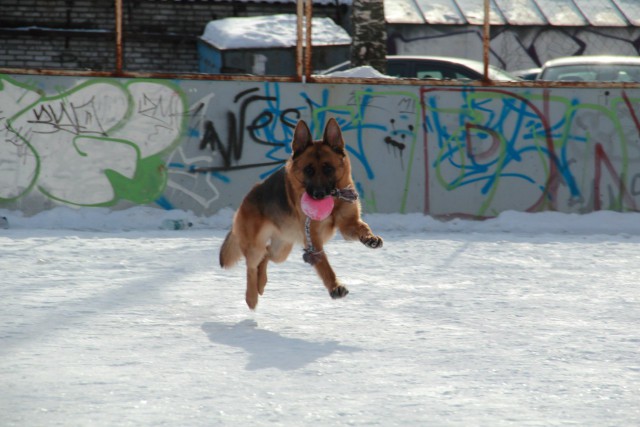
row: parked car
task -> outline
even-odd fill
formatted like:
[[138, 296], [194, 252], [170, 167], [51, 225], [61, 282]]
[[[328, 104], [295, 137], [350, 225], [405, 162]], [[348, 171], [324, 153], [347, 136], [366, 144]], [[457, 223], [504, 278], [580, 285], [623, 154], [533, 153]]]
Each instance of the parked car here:
[[536, 80], [541, 70], [541, 68], [528, 68], [530, 69], [526, 69], [511, 71], [509, 73], [524, 80], [530, 80], [528, 81]]
[[543, 66], [536, 80], [557, 81], [583, 81], [616, 82], [640, 82], [640, 57], [630, 56], [604, 55], [586, 55], [584, 56], [577, 56], [557, 58], [546, 62]]
[[[387, 57], [387, 75], [405, 78], [432, 79], [465, 80], [479, 80], [483, 79], [484, 73], [484, 64], [480, 61], [460, 58], [432, 56], [417, 56], [391, 55]], [[489, 79], [497, 81], [518, 81], [520, 79], [495, 66], [489, 65]], [[329, 75], [336, 72], [346, 71], [351, 68], [350, 62], [347, 61], [319, 73], [321, 75]]]

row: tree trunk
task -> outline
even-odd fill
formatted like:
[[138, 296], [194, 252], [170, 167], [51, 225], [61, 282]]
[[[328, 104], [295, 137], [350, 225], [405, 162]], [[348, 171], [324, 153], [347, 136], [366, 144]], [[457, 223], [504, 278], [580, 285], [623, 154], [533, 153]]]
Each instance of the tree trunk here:
[[351, 49], [351, 65], [355, 67], [360, 66], [369, 65], [382, 73], [386, 73], [386, 54], [387, 50], [386, 45], [387, 41], [386, 26], [384, 12], [384, 0], [353, 0], [352, 5], [352, 17], [353, 39]]

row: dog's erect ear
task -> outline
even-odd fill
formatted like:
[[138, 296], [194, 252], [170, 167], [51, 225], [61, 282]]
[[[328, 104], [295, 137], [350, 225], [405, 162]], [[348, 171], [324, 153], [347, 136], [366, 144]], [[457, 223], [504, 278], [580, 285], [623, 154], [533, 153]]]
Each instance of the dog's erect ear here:
[[307, 125], [303, 120], [299, 120], [294, 131], [294, 135], [293, 140], [291, 146], [293, 154], [293, 158], [300, 154], [308, 147], [313, 144], [313, 141], [311, 133]]
[[324, 130], [323, 143], [329, 145], [334, 152], [344, 155], [344, 150], [345, 146], [340, 128], [337, 122], [334, 118], [330, 118]]

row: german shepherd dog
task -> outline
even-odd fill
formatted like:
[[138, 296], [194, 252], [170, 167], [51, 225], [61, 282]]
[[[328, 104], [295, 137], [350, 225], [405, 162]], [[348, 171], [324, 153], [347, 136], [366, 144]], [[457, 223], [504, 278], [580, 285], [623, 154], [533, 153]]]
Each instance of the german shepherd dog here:
[[[350, 292], [338, 280], [323, 250], [323, 245], [339, 230], [346, 240], [358, 239], [366, 246], [379, 249], [383, 244], [382, 238], [373, 234], [370, 228], [360, 217], [360, 208], [354, 188], [349, 157], [346, 152], [341, 130], [335, 119], [331, 118], [324, 129], [323, 139], [314, 141], [306, 123], [301, 120], [296, 125], [291, 146], [292, 154], [283, 167], [250, 190], [236, 212], [231, 230], [227, 235], [220, 250], [219, 261], [222, 268], [230, 268], [244, 256], [247, 272], [246, 303], [251, 310], [255, 309], [259, 295], [263, 294], [267, 280], [267, 265], [269, 261], [280, 263], [286, 260], [294, 244], [305, 244], [314, 251], [310, 260], [305, 258], [316, 270], [332, 298], [342, 298]], [[321, 221], [309, 221], [301, 208], [301, 199], [305, 191], [312, 199], [318, 200], [327, 197], [334, 197], [334, 207], [329, 216]], [[352, 197], [340, 197], [340, 190], [351, 189]]]

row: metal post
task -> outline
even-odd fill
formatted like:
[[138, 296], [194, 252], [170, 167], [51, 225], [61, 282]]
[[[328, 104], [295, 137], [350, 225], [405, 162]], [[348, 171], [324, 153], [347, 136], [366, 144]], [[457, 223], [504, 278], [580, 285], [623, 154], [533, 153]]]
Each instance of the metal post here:
[[297, 0], [297, 30], [296, 53], [296, 74], [298, 81], [302, 80], [303, 74], [303, 30], [304, 8], [304, 0]]
[[123, 71], [123, 56], [122, 37], [123, 23], [122, 17], [123, 13], [122, 4], [122, 0], [115, 0], [115, 9], [116, 51], [116, 72], [119, 76]]
[[483, 32], [483, 52], [484, 74], [484, 82], [489, 81], [489, 64], [490, 42], [490, 0], [484, 0], [484, 9]]
[[306, 20], [306, 34], [305, 67], [305, 80], [311, 76], [312, 68], [312, 0], [306, 0], [306, 6], [305, 10]]

